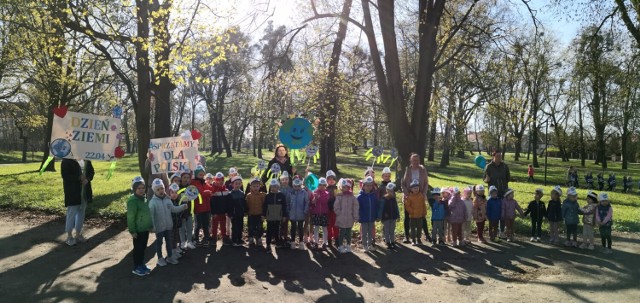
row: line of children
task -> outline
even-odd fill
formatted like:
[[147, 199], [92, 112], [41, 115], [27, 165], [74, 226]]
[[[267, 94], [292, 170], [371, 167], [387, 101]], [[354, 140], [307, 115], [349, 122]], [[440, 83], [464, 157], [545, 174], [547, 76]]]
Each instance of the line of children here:
[[[373, 249], [375, 221], [382, 220], [383, 237], [388, 249], [395, 249], [395, 222], [400, 219], [395, 184], [390, 182], [390, 169], [383, 170], [384, 193], [375, 189], [373, 176], [369, 175], [362, 181], [362, 189], [357, 198], [353, 194], [353, 181], [342, 178], [336, 187], [335, 174], [329, 170], [326, 178], [320, 178], [318, 188], [312, 193], [303, 187], [302, 180], [295, 177], [292, 188], [283, 190], [278, 180], [270, 180], [269, 193], [260, 192], [262, 183], [257, 179], [251, 180], [247, 195], [242, 191], [243, 185], [242, 179], [237, 173], [227, 182], [232, 191], [225, 187], [223, 173], [206, 174], [203, 167], [197, 166], [192, 180], [189, 170], [173, 174], [165, 194], [165, 185], [161, 179], [155, 179], [151, 185], [153, 196], [146, 202], [144, 195], [145, 183], [138, 178], [132, 184], [133, 194], [127, 203], [129, 231], [134, 237], [134, 275], [144, 275], [150, 272], [140, 259], [140, 251], [148, 239], [148, 232], [153, 230], [156, 234], [157, 265], [177, 264], [183, 249], [193, 249], [197, 246], [206, 246], [217, 241], [219, 227], [223, 239], [228, 238], [225, 234], [225, 216], [231, 223], [230, 243], [236, 246], [243, 246], [244, 217], [248, 215], [248, 231], [249, 245], [262, 246], [263, 220], [267, 220], [266, 251], [271, 252], [272, 239], [281, 247], [287, 239], [281, 233], [283, 222], [291, 220], [291, 248], [305, 249], [303, 223], [308, 215], [313, 226], [313, 239], [307, 241], [312, 247], [326, 249], [334, 236], [336, 246], [341, 253], [351, 252], [351, 229], [357, 220], [362, 226], [363, 252]], [[464, 246], [470, 242], [471, 221], [475, 221], [477, 240], [484, 244], [484, 224], [489, 219], [489, 234], [492, 241], [496, 241], [499, 219], [506, 222], [507, 241], [513, 241], [516, 212], [524, 218], [531, 213], [531, 242], [540, 242], [542, 220], [546, 216], [550, 223], [550, 243], [557, 243], [559, 239], [559, 223], [564, 221], [567, 240], [564, 245], [577, 247], [578, 214], [583, 214], [582, 249], [594, 249], [593, 228], [599, 226], [604, 251], [610, 254], [611, 240], [612, 211], [606, 192], [598, 196], [590, 191], [587, 197], [587, 206], [580, 208], [577, 201], [577, 190], [572, 187], [568, 189], [567, 198], [561, 203], [562, 189], [557, 185], [552, 191], [548, 209], [542, 199], [544, 190], [536, 189], [534, 198], [524, 213], [514, 198], [514, 190], [508, 189], [503, 200], [497, 198], [497, 190], [493, 185], [489, 189], [490, 199], [485, 199], [483, 185], [463, 189], [462, 194], [459, 188], [433, 189], [428, 200], [431, 211], [432, 230], [431, 243], [445, 244], [446, 222], [451, 224], [451, 241], [454, 246]], [[427, 210], [418, 180], [413, 180], [405, 205], [409, 218], [410, 234], [413, 245], [421, 244], [421, 233]], [[190, 203], [184, 203], [179, 194], [188, 186], [196, 187], [200, 196]], [[163, 257], [162, 242], [166, 241], [166, 258]], [[194, 215], [196, 226], [195, 233], [191, 234]], [[288, 176], [279, 179], [288, 185]], [[319, 240], [321, 228], [323, 241]]]

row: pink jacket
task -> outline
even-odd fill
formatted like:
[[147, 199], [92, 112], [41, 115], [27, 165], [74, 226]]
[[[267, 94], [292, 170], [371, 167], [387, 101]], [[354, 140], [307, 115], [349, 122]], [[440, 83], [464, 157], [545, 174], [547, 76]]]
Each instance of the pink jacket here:
[[317, 189], [313, 194], [313, 198], [310, 204], [310, 215], [329, 215], [329, 204], [328, 206], [329, 198], [329, 193], [327, 190], [323, 190]]
[[505, 219], [514, 219], [516, 215], [516, 209], [521, 217], [523, 215], [523, 211], [516, 200], [512, 199], [509, 200], [505, 198], [502, 201], [502, 218]]
[[466, 222], [469, 218], [468, 217], [466, 206], [463, 200], [459, 196], [453, 195], [449, 202], [449, 207], [450, 215], [448, 219], [450, 223], [462, 223]]
[[336, 200], [334, 206], [334, 211], [336, 214], [336, 221], [335, 225], [340, 228], [352, 228], [354, 223], [359, 220], [359, 204], [356, 197], [352, 193], [346, 194], [341, 194], [336, 195]]

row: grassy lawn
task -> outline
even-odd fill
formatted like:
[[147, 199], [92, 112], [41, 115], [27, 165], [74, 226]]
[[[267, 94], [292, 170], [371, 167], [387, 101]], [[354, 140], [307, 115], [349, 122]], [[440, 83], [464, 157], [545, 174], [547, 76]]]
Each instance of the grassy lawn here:
[[[61, 214], [65, 212], [60, 172], [48, 172], [38, 175], [39, 163], [13, 164], [0, 166], [0, 185], [3, 189], [0, 193], [0, 207], [42, 211], [49, 213]], [[129, 188], [131, 179], [138, 174], [136, 157], [127, 156], [119, 161], [111, 180], [107, 181], [105, 177], [109, 166], [107, 162], [94, 162], [96, 175], [93, 181], [94, 201], [89, 207], [88, 216], [96, 216], [121, 219], [126, 211], [125, 203], [130, 192]], [[523, 209], [533, 197], [534, 190], [539, 187], [543, 187], [546, 195], [543, 199], [547, 202], [552, 188], [555, 184], [565, 185], [565, 172], [569, 165], [579, 166], [579, 160], [573, 160], [568, 163], [563, 163], [558, 159], [549, 157], [548, 178], [548, 186], [542, 186], [544, 168], [539, 168], [536, 172], [537, 184], [526, 183], [528, 163], [525, 156], [523, 161], [513, 162], [513, 155], [507, 153], [506, 162], [510, 168], [514, 181], [509, 185], [516, 190], [516, 198]], [[610, 168], [605, 173], [614, 172], [618, 178], [618, 191], [610, 194], [611, 201], [614, 208], [614, 230], [636, 232], [640, 231], [640, 204], [637, 193], [621, 193], [622, 175], [630, 175], [637, 182], [640, 178], [640, 165], [632, 164], [628, 170], [624, 171], [620, 168], [620, 163], [610, 163]], [[453, 158], [451, 166], [440, 168], [437, 163], [426, 163], [430, 174], [430, 184], [435, 187], [452, 186], [463, 187], [481, 182], [482, 172], [473, 162], [473, 156], [466, 159]], [[229, 167], [238, 167], [242, 176], [250, 176], [250, 169], [257, 164], [257, 159], [250, 154], [240, 153], [231, 158], [219, 157], [207, 157], [207, 166], [210, 172], [222, 171], [226, 174]], [[338, 158], [340, 176], [360, 179], [366, 166], [371, 164], [362, 154], [358, 155], [339, 153]], [[594, 171], [594, 177], [599, 168], [589, 161], [586, 168], [579, 167], [580, 185], [584, 186], [583, 175], [589, 170]], [[528, 235], [529, 219], [517, 219], [518, 231]], [[0, 154], [1, 163], [15, 162], [7, 159], [19, 158], [20, 153]], [[585, 204], [586, 189], [578, 189], [580, 205]], [[319, 170], [319, 164], [310, 164], [310, 171]], [[404, 229], [401, 221], [396, 227], [399, 233]], [[376, 165], [377, 176], [379, 176], [383, 165]], [[304, 170], [306, 163], [296, 165], [300, 171]], [[265, 150], [265, 158], [271, 158], [271, 152]], [[55, 165], [59, 169], [59, 161]]]

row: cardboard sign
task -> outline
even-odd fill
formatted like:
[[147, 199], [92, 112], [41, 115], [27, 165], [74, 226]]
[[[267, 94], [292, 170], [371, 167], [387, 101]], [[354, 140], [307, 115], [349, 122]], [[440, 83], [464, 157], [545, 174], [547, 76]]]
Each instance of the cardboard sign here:
[[90, 160], [115, 161], [118, 156], [116, 150], [120, 150], [118, 146], [122, 135], [120, 134], [121, 120], [113, 117], [88, 114], [66, 111], [66, 108], [61, 109], [57, 108], [54, 113], [50, 146], [50, 153], [53, 157], [81, 160]]
[[148, 157], [151, 162], [152, 174], [184, 171], [182, 170], [188, 170], [194, 171], [199, 163], [198, 158], [198, 140], [193, 140], [191, 137], [187, 138], [178, 136], [180, 137], [157, 138], [150, 140], [149, 151]]

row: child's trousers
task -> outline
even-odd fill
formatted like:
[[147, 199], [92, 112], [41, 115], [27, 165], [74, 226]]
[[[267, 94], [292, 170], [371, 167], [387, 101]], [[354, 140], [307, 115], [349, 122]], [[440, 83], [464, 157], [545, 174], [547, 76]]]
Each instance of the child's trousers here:
[[279, 244], [279, 234], [281, 223], [280, 221], [267, 221], [266, 246], [270, 246], [271, 244], [272, 239], [275, 239], [277, 244]]
[[390, 220], [385, 220], [381, 223], [383, 223], [383, 233], [384, 239], [387, 244], [393, 243], [395, 240], [395, 234], [396, 220], [392, 219], [388, 219]]
[[227, 216], [223, 214], [213, 214], [212, 217], [211, 235], [213, 239], [217, 241], [218, 233], [218, 229], [220, 229], [221, 240], [228, 236], [227, 235]]
[[295, 242], [296, 233], [297, 233], [300, 245], [301, 244], [303, 243], [304, 234], [303, 232], [304, 224], [304, 220], [291, 220], [291, 232], [290, 230], [292, 244], [294, 242]]
[[505, 218], [504, 221], [505, 221], [506, 231], [506, 235], [509, 239], [513, 240], [514, 232], [515, 219], [513, 218]]
[[484, 236], [485, 222], [487, 221], [484, 221], [480, 222], [476, 222], [476, 230], [478, 241], [484, 241]]
[[248, 216], [248, 236], [251, 238], [261, 238], [262, 236], [262, 216], [258, 215], [252, 215]]
[[373, 242], [372, 240], [373, 238], [372, 230], [375, 228], [375, 222], [363, 222], [362, 224], [361, 222], [362, 239], [362, 243], [364, 248], [370, 247]]
[[432, 221], [432, 241], [436, 241], [438, 236], [440, 240], [440, 241], [444, 241], [444, 221], [442, 220], [434, 220], [436, 221]]
[[209, 225], [211, 221], [209, 212], [204, 213], [196, 214], [195, 213], [196, 219], [196, 226], [195, 235], [196, 241], [200, 242], [199, 236], [200, 230], [202, 230], [203, 236], [203, 240], [205, 241], [209, 241], [210, 239], [210, 234], [209, 236], [210, 229]]
[[421, 238], [422, 226], [422, 222], [423, 218], [410, 218], [410, 226], [411, 236], [414, 242]]
[[600, 226], [599, 229], [601, 237], [602, 245], [603, 247], [611, 249], [612, 242], [611, 237], [611, 227], [609, 226]]
[[567, 240], [571, 240], [576, 241], [577, 239], [577, 224], [566, 224], [566, 238]]
[[559, 222], [549, 222], [550, 226], [550, 241], [553, 242], [558, 242], [559, 240]]
[[164, 239], [165, 243], [165, 244], [167, 252], [167, 257], [171, 258], [172, 256], [171, 234], [172, 230], [165, 230], [167, 231], [157, 232], [155, 233], [156, 237], [155, 245], [156, 249], [156, 253], [158, 258], [159, 259], [163, 258], [162, 250], [163, 242]]
[[471, 232], [471, 221], [467, 221], [463, 223], [463, 239], [467, 241], [469, 241]]
[[454, 244], [455, 245], [457, 243], [462, 243], [463, 238], [462, 237], [462, 227], [463, 223], [451, 223], [452, 231], [452, 241]]
[[193, 218], [190, 214], [187, 218], [181, 220], [183, 220], [183, 221], [179, 231], [181, 244], [182, 243], [193, 240], [192, 239], [193, 231]]
[[136, 238], [133, 238], [133, 249], [132, 258], [133, 256], [134, 270], [140, 266], [144, 265], [144, 256], [147, 245], [149, 234], [149, 232], [139, 232], [136, 234]]
[[352, 228], [339, 228], [338, 246], [342, 246], [345, 241], [346, 241], [346, 245], [347, 247], [351, 246], [351, 242], [352, 238], [351, 236], [352, 232]]
[[531, 221], [531, 233], [532, 237], [541, 237], [541, 231], [542, 219], [532, 218]]
[[242, 216], [236, 216], [231, 219], [232, 228], [232, 242], [235, 243], [241, 243], [242, 241], [242, 235], [243, 229], [244, 217]]
[[594, 226], [589, 224], [584, 224], [583, 227], [583, 243], [587, 243], [591, 245], [595, 244], [594, 243]]
[[490, 220], [489, 223], [489, 232], [490, 238], [492, 241], [495, 240], [496, 237], [498, 233], [499, 224], [499, 220]]

